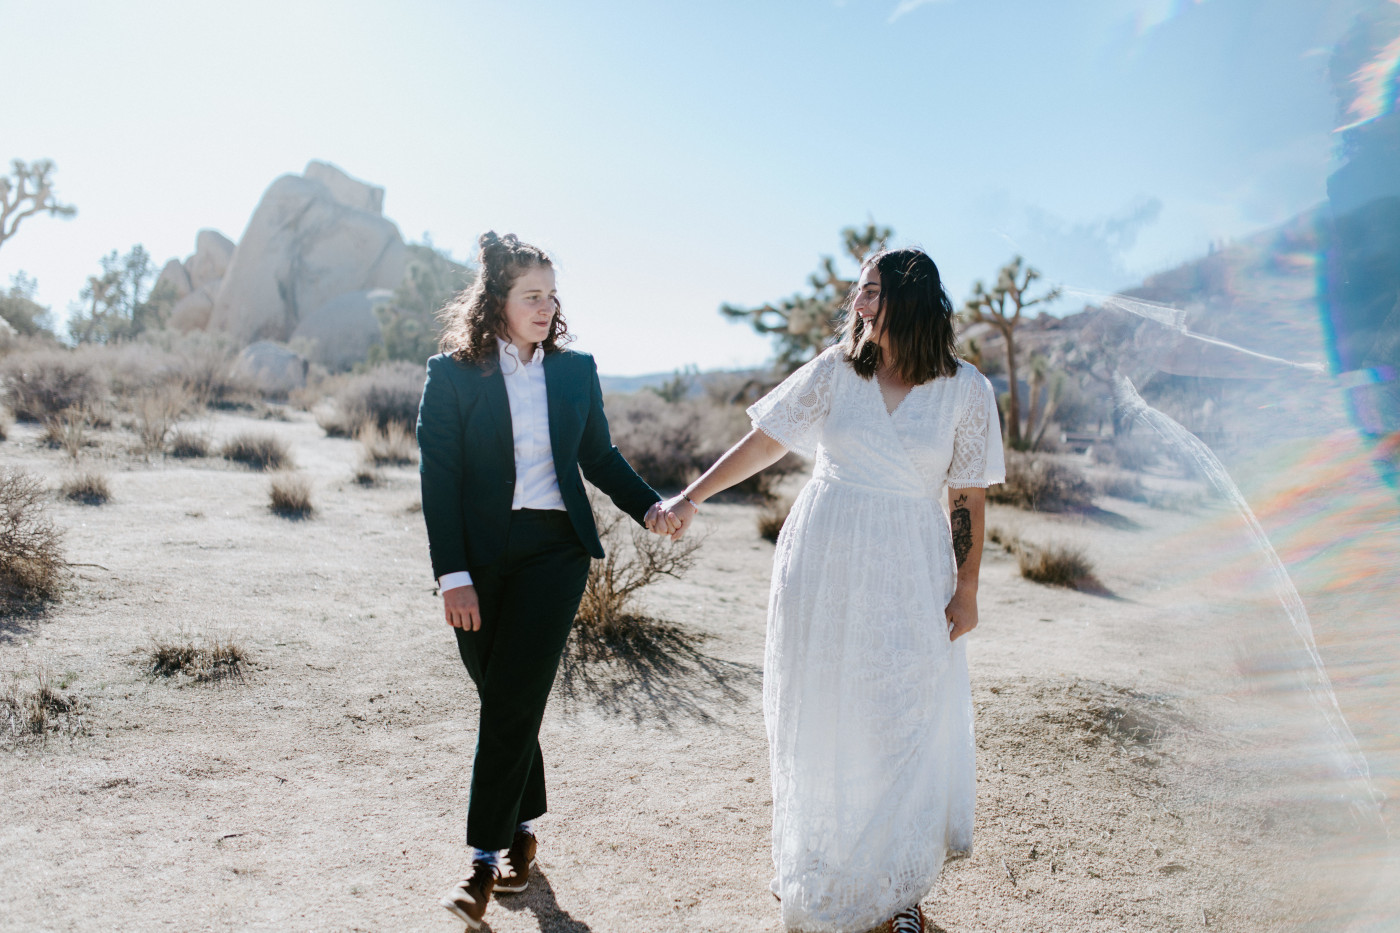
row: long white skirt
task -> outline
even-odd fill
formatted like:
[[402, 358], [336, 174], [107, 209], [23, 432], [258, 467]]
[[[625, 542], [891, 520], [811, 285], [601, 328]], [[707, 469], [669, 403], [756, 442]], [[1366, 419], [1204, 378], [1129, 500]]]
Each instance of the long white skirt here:
[[930, 497], [915, 498], [817, 477], [800, 494], [778, 540], [770, 600], [765, 662], [764, 705], [770, 748], [773, 795], [773, 852], [785, 926], [806, 933], [862, 933], [925, 896], [934, 887], [947, 851], [969, 851], [973, 821], [975, 766], [969, 682], [963, 643], [949, 643], [944, 611], [956, 581], [949, 529], [941, 507]]

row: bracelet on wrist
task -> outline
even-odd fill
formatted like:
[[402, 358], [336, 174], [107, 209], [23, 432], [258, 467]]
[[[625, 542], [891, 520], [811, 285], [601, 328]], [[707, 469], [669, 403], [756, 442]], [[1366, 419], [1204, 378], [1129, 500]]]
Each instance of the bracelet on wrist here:
[[680, 496], [694, 508], [697, 516], [699, 512], [698, 504], [686, 493], [682, 492]]

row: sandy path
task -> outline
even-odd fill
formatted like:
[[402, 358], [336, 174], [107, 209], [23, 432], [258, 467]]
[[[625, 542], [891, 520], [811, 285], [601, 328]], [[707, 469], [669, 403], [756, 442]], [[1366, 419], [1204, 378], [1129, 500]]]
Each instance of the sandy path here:
[[[0, 622], [0, 670], [52, 669], [86, 702], [88, 735], [0, 753], [6, 816], [0, 831], [0, 929], [211, 929], [382, 930], [461, 929], [435, 902], [465, 863], [462, 837], [475, 705], [432, 591], [413, 469], [388, 469], [384, 486], [363, 489], [349, 480], [357, 445], [325, 437], [305, 414], [284, 422], [216, 415], [213, 433], [268, 429], [286, 439], [313, 486], [316, 517], [291, 523], [266, 511], [267, 477], [218, 461], [142, 463], [111, 452], [112, 503], [97, 508], [55, 502], [72, 560], [105, 566], [81, 570], [70, 598], [45, 616]], [[1330, 804], [1298, 814], [1296, 785], [1271, 783], [1246, 737], [1268, 700], [1241, 690], [1241, 658], [1257, 658], [1247, 626], [1216, 651], [1223, 626], [1268, 612], [1260, 593], [1208, 566], [1202, 555], [1231, 549], [1238, 532], [1209, 509], [1178, 514], [1110, 500], [1104, 513], [1066, 519], [994, 509], [990, 521], [1038, 540], [1064, 536], [1087, 543], [1112, 598], [1041, 587], [1020, 579], [1011, 556], [989, 554], [982, 589], [982, 624], [970, 646], [981, 745], [978, 851], [951, 865], [929, 911], [944, 931], [1329, 929], [1328, 887], [1300, 891], [1301, 851], [1318, 838], [1336, 839]], [[779, 930], [768, 884], [769, 791], [758, 682], [771, 547], [755, 534], [753, 506], [717, 503], [705, 509], [701, 562], [684, 580], [664, 582], [644, 597], [650, 611], [705, 636], [697, 654], [673, 666], [574, 669], [560, 685], [543, 731], [551, 775], [551, 813], [542, 823], [541, 870], [527, 895], [499, 901], [488, 917], [494, 931]], [[151, 679], [141, 667], [150, 641], [177, 632], [230, 634], [255, 661], [245, 680], [206, 685]], [[36, 446], [32, 428], [17, 427], [0, 455], [57, 483], [66, 469], [61, 454]]]

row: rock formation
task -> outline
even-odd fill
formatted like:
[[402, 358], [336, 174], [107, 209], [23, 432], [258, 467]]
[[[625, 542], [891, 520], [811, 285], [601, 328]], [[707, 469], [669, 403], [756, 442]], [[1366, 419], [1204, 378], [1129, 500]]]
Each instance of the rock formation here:
[[208, 329], [231, 335], [236, 341], [288, 340], [303, 319], [345, 293], [397, 287], [403, 272], [406, 251], [397, 227], [378, 213], [383, 191], [353, 180], [327, 164], [312, 162], [304, 176], [286, 175], [274, 181], [262, 198], [234, 252], [214, 302]]
[[281, 396], [305, 386], [309, 367], [307, 359], [282, 345], [267, 341], [258, 341], [242, 350], [235, 362], [235, 372], [249, 379], [262, 391], [270, 395]]
[[291, 337], [291, 343], [304, 351], [311, 360], [333, 371], [347, 369], [366, 359], [370, 347], [383, 342], [380, 322], [374, 311], [375, 306], [392, 302], [393, 292], [387, 289], [358, 290], [337, 296], [301, 320]]

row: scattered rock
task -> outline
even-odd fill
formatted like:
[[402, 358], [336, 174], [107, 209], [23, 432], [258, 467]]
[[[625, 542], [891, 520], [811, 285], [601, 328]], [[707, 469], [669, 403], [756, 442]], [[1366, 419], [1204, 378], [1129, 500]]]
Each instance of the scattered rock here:
[[259, 341], [245, 348], [239, 355], [235, 363], [235, 370], [251, 379], [263, 392], [278, 397], [305, 386], [309, 365], [308, 360], [285, 346], [268, 341]]

